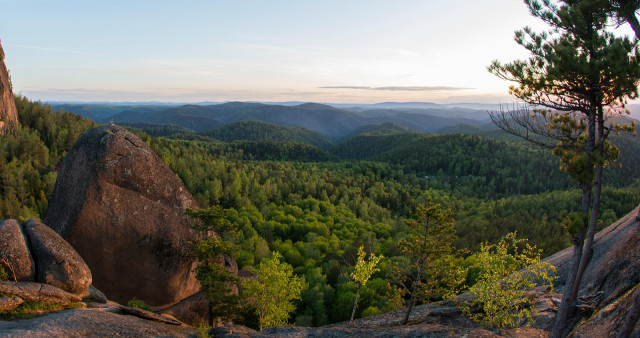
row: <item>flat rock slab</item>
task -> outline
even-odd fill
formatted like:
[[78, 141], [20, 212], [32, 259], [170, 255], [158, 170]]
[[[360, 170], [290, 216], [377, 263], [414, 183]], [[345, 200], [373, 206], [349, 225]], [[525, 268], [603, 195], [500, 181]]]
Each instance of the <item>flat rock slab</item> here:
[[149, 337], [153, 336], [176, 337], [187, 337], [194, 334], [198, 331], [192, 327], [172, 325], [151, 321], [131, 316], [122, 315], [105, 311], [101, 309], [71, 309], [57, 312], [52, 312], [39, 317], [27, 320], [7, 321], [0, 321], [0, 336], [5, 337], [94, 337], [112, 337], [116, 336], [133, 337]]
[[0, 297], [0, 311], [5, 311], [12, 310], [16, 308], [25, 301], [18, 297]]
[[142, 309], [124, 306], [121, 306], [117, 308], [119, 311], [145, 319], [154, 320], [173, 325], [179, 325], [183, 324], [183, 323], [170, 316], [165, 316], [148, 311]]
[[80, 302], [81, 298], [78, 296], [67, 292], [51, 285], [31, 282], [14, 282], [0, 281], [0, 293], [8, 295], [12, 295], [20, 297], [25, 301], [37, 301], [47, 303], [52, 303], [65, 305], [74, 302]]

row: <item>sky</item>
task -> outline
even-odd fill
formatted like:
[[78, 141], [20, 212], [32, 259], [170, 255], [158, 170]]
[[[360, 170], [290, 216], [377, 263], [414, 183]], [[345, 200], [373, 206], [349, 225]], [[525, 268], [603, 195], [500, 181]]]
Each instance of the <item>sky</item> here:
[[164, 102], [287, 101], [358, 103], [428, 101], [442, 103], [466, 102], [495, 103], [513, 101], [508, 95], [508, 83], [489, 73], [486, 68], [494, 58], [504, 62], [527, 57], [527, 52], [513, 41], [514, 31], [529, 25], [539, 30], [545, 27], [529, 14], [524, 2], [516, 0], [390, 0], [288, 1], [282, 0], [170, 1], [0, 0], [3, 15], [0, 21], [0, 37], [15, 91], [33, 100], [52, 101], [160, 101]]

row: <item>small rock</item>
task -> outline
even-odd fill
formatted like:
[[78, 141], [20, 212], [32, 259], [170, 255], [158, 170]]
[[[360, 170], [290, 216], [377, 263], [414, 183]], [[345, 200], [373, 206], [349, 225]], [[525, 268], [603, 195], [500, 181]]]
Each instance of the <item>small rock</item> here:
[[12, 310], [16, 308], [25, 301], [18, 297], [13, 296], [15, 297], [0, 297], [0, 311], [7, 311]]
[[103, 304], [107, 303], [107, 297], [99, 290], [92, 285], [87, 289], [87, 291], [80, 295], [82, 297], [82, 301], [85, 302], [101, 303]]

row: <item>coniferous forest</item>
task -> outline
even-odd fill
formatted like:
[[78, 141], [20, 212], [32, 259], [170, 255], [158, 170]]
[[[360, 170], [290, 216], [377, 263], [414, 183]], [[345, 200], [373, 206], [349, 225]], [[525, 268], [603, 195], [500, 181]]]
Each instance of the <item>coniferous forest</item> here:
[[[473, 252], [479, 252], [482, 242], [494, 243], [513, 231], [549, 255], [571, 245], [562, 221], [568, 213], [578, 208], [581, 193], [560, 167], [560, 161], [546, 150], [513, 140], [498, 132], [482, 132], [476, 135], [419, 133], [402, 128], [391, 128], [383, 132], [365, 132], [338, 142], [300, 128], [282, 127], [260, 122], [244, 122], [226, 129], [219, 127], [200, 132], [173, 125], [130, 124], [129, 128], [153, 149], [181, 180], [203, 208], [218, 206], [229, 210], [227, 219], [238, 228], [238, 251], [236, 259], [240, 269], [256, 269], [261, 261], [278, 253], [302, 281], [301, 299], [296, 300], [290, 324], [314, 326], [349, 320], [357, 290], [359, 295], [355, 318], [405, 307], [406, 296], [390, 279], [395, 267], [410, 264], [399, 243], [412, 233], [408, 221], [417, 207], [431, 200], [452, 211], [457, 238], [454, 242], [454, 264], [467, 271], [460, 288], [474, 284], [477, 273]], [[0, 217], [23, 220], [43, 217], [55, 183], [57, 166], [82, 132], [97, 125], [93, 120], [19, 97], [16, 101], [21, 126], [18, 135], [7, 135], [0, 146]], [[622, 135], [612, 140], [620, 149], [620, 166], [607, 171], [598, 227], [603, 228], [627, 213], [640, 203], [640, 164], [637, 138]], [[368, 253], [383, 256], [370, 280], [360, 287], [349, 278], [361, 246]]]

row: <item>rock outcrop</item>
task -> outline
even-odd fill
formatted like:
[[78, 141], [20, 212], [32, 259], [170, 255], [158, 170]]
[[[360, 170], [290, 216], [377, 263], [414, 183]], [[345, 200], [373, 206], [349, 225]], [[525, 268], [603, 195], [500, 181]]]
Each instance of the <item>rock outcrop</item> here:
[[[577, 337], [589, 337], [598, 336], [602, 333], [618, 332], [633, 302], [633, 291], [640, 287], [640, 251], [637, 246], [640, 241], [640, 221], [638, 217], [638, 208], [615, 223], [597, 233], [594, 240], [591, 261], [585, 271], [580, 287], [578, 296], [590, 301], [589, 305], [594, 311], [581, 311], [572, 318], [575, 323], [580, 323], [572, 334]], [[571, 260], [572, 248], [568, 248], [551, 256], [545, 260], [557, 267], [558, 273], [557, 283], [560, 293], [564, 291]], [[640, 336], [640, 325], [637, 325], [631, 336]]]
[[41, 283], [52, 285], [64, 290], [78, 295], [86, 292], [92, 282], [92, 275], [89, 268], [82, 258], [69, 244], [50, 228], [36, 220], [29, 220], [25, 225], [26, 232], [30, 240], [32, 250], [38, 273], [37, 281]]
[[87, 309], [80, 308], [48, 313], [29, 320], [5, 321], [0, 321], [0, 330], [2, 337], [80, 337], [84, 336], [97, 337], [112, 337], [116, 336], [127, 337], [193, 337], [198, 331], [192, 327], [168, 324], [125, 315], [120, 312], [113, 313], [110, 308], [91, 308]]
[[18, 281], [35, 281], [35, 265], [25, 238], [20, 225], [16, 220], [10, 219], [0, 221], [0, 259], [3, 266], [11, 279]]
[[17, 282], [38, 282], [51, 285], [73, 294], [80, 295], [87, 293], [92, 281], [91, 272], [86, 264], [76, 251], [63, 238], [50, 228], [36, 220], [29, 220], [23, 227], [16, 220], [8, 219], [0, 222], [0, 263], [7, 273], [10, 280]]
[[190, 228], [194, 220], [183, 214], [186, 207], [197, 208], [198, 204], [175, 175], [150, 148], [134, 135], [123, 128], [112, 125], [95, 128], [82, 134], [60, 165], [57, 180], [44, 222], [62, 236], [79, 252], [92, 271], [95, 286], [106, 294], [108, 298], [124, 304], [135, 296], [153, 306], [169, 306], [198, 292], [200, 288], [194, 272], [197, 257], [190, 251], [188, 243], [199, 239], [199, 234]]
[[8, 132], [13, 132], [17, 130], [18, 122], [17, 113], [8, 70], [4, 62], [5, 56], [3, 48], [0, 43], [0, 135], [4, 135]]

